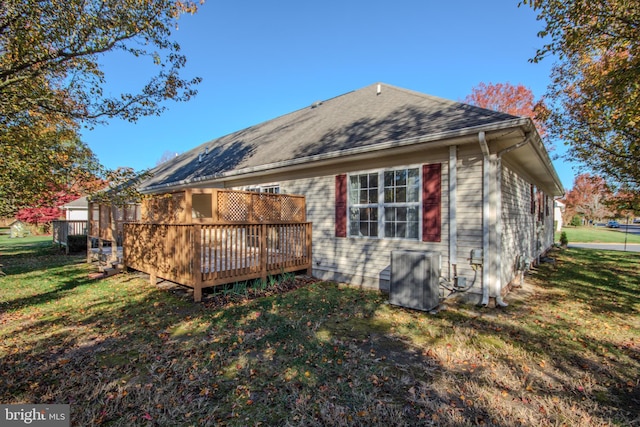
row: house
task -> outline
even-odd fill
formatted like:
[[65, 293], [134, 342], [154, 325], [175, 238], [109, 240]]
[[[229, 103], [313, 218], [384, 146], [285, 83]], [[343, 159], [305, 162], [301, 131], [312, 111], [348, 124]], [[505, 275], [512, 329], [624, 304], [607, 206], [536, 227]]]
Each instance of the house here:
[[563, 216], [562, 216], [565, 211], [567, 205], [563, 203], [558, 200], [554, 200], [554, 217], [556, 224], [555, 230], [559, 233], [562, 229], [563, 225]]
[[21, 238], [30, 235], [30, 231], [28, 225], [22, 221], [18, 220], [14, 220], [9, 226], [10, 238]]
[[63, 205], [61, 208], [65, 213], [65, 220], [70, 221], [88, 220], [88, 201], [86, 195]]
[[306, 220], [312, 222], [312, 249], [313, 275], [319, 278], [389, 291], [391, 251], [426, 251], [439, 254], [441, 282], [454, 291], [463, 291], [466, 299], [483, 304], [502, 303], [502, 297], [524, 269], [553, 245], [554, 217], [553, 198], [565, 192], [531, 119], [492, 111], [380, 83], [335, 97], [205, 143], [155, 168], [151, 177], [140, 184], [141, 193], [168, 193], [189, 189], [220, 188], [306, 195]]

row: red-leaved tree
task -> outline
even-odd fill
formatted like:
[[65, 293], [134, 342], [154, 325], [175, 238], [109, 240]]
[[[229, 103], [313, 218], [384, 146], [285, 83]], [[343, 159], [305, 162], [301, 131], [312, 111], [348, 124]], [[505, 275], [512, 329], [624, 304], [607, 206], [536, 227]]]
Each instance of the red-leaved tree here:
[[80, 197], [79, 193], [60, 191], [49, 195], [39, 200], [36, 206], [20, 209], [16, 215], [16, 219], [38, 227], [42, 227], [44, 232], [49, 233], [51, 222], [64, 216], [61, 206]]
[[528, 117], [532, 119], [548, 150], [552, 152], [553, 148], [549, 141], [545, 140], [546, 133], [545, 120], [547, 119], [549, 112], [543, 100], [536, 100], [532, 91], [528, 88], [521, 84], [513, 85], [509, 83], [485, 83], [481, 82], [476, 87], [472, 88], [472, 92], [464, 98], [464, 102], [476, 106], [517, 116]]
[[613, 196], [602, 177], [594, 176], [587, 174], [582, 174], [575, 177], [573, 188], [567, 192], [563, 200], [566, 205], [565, 215], [569, 218], [577, 214], [582, 215], [588, 222], [597, 221], [614, 215], [607, 203]]

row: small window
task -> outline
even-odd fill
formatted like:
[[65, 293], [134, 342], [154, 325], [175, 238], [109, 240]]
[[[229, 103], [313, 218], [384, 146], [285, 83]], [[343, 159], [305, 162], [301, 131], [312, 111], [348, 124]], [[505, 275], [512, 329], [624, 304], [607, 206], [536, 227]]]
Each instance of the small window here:
[[212, 209], [212, 194], [192, 194], [192, 218], [197, 219], [213, 218]]

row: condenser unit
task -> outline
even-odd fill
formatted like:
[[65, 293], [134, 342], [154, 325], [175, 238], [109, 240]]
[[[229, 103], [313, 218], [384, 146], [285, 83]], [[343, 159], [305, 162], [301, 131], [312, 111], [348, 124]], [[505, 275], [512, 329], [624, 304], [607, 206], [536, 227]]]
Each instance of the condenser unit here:
[[411, 251], [404, 250], [396, 250], [391, 252], [391, 268], [389, 301], [391, 304], [413, 309], [428, 311], [435, 309], [439, 304], [439, 282], [441, 263], [441, 255], [437, 252]]

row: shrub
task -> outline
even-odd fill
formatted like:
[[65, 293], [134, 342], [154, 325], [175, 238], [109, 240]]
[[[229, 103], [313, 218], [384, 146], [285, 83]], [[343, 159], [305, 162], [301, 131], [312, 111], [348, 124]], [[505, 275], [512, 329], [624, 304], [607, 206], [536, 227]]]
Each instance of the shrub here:
[[564, 247], [566, 247], [568, 244], [568, 239], [566, 233], [566, 232], [562, 231], [560, 237], [560, 245]]
[[579, 215], [575, 215], [572, 219], [570, 225], [575, 226], [582, 226], [583, 222], [583, 218]]
[[68, 247], [70, 253], [82, 252], [87, 250], [87, 235], [69, 235], [67, 239], [67, 243]]

